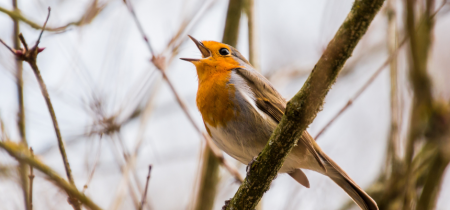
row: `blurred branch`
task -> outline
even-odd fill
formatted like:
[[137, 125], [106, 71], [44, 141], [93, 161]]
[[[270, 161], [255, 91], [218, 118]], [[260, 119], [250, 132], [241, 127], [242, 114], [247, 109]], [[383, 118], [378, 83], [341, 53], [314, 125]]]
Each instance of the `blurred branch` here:
[[260, 66], [259, 57], [258, 32], [255, 10], [255, 1], [253, 0], [245, 0], [244, 6], [244, 10], [246, 14], [248, 22], [248, 31], [249, 53], [249, 61], [257, 71], [261, 71]]
[[[135, 176], [136, 174], [133, 167], [134, 167], [136, 161], [135, 158], [131, 159], [130, 160], [129, 155], [121, 141], [122, 140], [118, 137], [119, 133], [118, 132], [109, 135], [111, 139], [111, 146], [118, 165], [122, 174], [122, 178], [119, 185], [117, 192], [112, 205], [109, 209], [115, 210], [120, 208], [123, 201], [123, 198], [126, 194], [126, 188], [128, 188], [128, 193], [130, 196], [136, 209], [138, 209], [140, 205], [139, 199], [137, 194], [134, 189], [132, 183], [132, 178], [136, 178], [134, 177], [130, 177], [130, 173]], [[117, 142], [121, 144], [122, 152], [119, 151], [119, 147], [117, 146]], [[122, 165], [121, 161], [122, 156], [124, 158], [124, 162]], [[118, 138], [113, 138], [115, 136]], [[137, 182], [137, 179], [134, 180]]]
[[263, 150], [258, 156], [256, 160], [249, 165], [250, 169], [245, 180], [238, 190], [233, 198], [223, 207], [227, 209], [253, 209], [257, 204], [263, 195], [269, 188], [271, 182], [277, 174], [287, 156], [307, 127], [312, 122], [323, 105], [324, 99], [346, 61], [351, 55], [358, 42], [365, 33], [374, 17], [384, 2], [383, 0], [372, 1], [370, 0], [354, 1], [352, 9], [334, 37], [329, 44], [300, 91], [288, 102], [285, 114]]
[[[416, 209], [435, 209], [436, 202], [438, 197], [441, 186], [442, 181], [446, 167], [449, 165], [449, 157], [444, 157], [442, 153], [438, 152], [433, 159], [431, 163], [431, 166], [428, 172], [428, 176], [426, 178], [425, 184], [420, 197], [418, 201]], [[450, 141], [448, 138], [447, 141]]]
[[[30, 164], [29, 169], [30, 169], [30, 173], [28, 177], [29, 179], [29, 188], [28, 193], [29, 191], [28, 202], [28, 208], [31, 210], [33, 209], [33, 182], [35, 175], [34, 177], [33, 168]], [[34, 158], [34, 155], [33, 150], [30, 146], [30, 150], [31, 158]]]
[[380, 209], [394, 210], [399, 209], [433, 209], [436, 203], [437, 198], [443, 173], [449, 162], [449, 157], [445, 155], [446, 151], [450, 141], [448, 128], [450, 125], [450, 108], [448, 104], [433, 100], [431, 87], [432, 85], [427, 70], [428, 55], [431, 44], [432, 29], [434, 24], [434, 18], [441, 8], [434, 12], [430, 11], [435, 7], [433, 1], [426, 1], [426, 9], [417, 19], [416, 14], [416, 7], [423, 2], [406, 1], [406, 24], [407, 34], [410, 38], [410, 44], [409, 71], [410, 81], [413, 92], [412, 107], [408, 135], [405, 150], [405, 156], [403, 160], [396, 160], [391, 156], [390, 166], [391, 170], [387, 170], [382, 174], [377, 182], [370, 187], [368, 191], [379, 204]]
[[138, 19], [133, 6], [130, 0], [124, 0], [124, 2], [127, 6], [127, 9], [128, 7], [130, 13], [131, 13], [134, 20], [146, 44], [148, 49], [149, 49], [150, 53], [150, 54], [154, 54], [154, 52], [150, 43], [150, 41], [148, 37], [146, 35], [142, 26], [142, 25]]
[[[75, 186], [70, 167], [67, 157], [64, 145], [54, 109], [50, 99], [50, 97], [43, 79], [40, 73], [40, 71], [37, 65], [37, 55], [45, 49], [43, 48], [39, 48], [38, 46], [44, 30], [48, 21], [50, 14], [51, 9], [48, 7], [48, 15], [42, 29], [38, 39], [33, 47], [30, 50], [22, 34], [19, 34], [19, 37], [25, 49], [12, 49], [5, 44], [1, 39], [0, 42], [7, 46], [14, 55], [19, 59], [25, 61], [29, 63], [34, 72], [41, 89], [42, 93], [47, 105], [54, 127], [57, 138], [60, 151], [63, 161], [68, 179], [71, 184]], [[81, 208], [78, 202], [75, 198], [69, 196], [69, 203], [73, 206], [75, 210], [80, 210]]]
[[23, 16], [19, 10], [10, 11], [2, 7], [0, 7], [0, 12], [4, 13], [10, 17], [12, 19], [16, 21], [21, 21], [25, 23], [31, 27], [35, 29], [42, 30], [58, 32], [66, 30], [68, 27], [73, 26], [83, 26], [83, 25], [91, 23], [96, 16], [104, 9], [107, 3], [102, 4], [100, 5], [98, 4], [98, 0], [94, 0], [91, 5], [87, 8], [86, 12], [82, 15], [78, 21], [71, 22], [63, 26], [59, 27], [42, 27], [42, 26]]
[[7, 151], [8, 153], [18, 161], [28, 164], [32, 167], [40, 171], [46, 175], [49, 180], [62, 189], [66, 192], [69, 197], [75, 198], [83, 204], [87, 208], [93, 210], [100, 210], [101, 208], [83, 194], [79, 192], [73, 184], [68, 182], [61, 177], [54, 171], [49, 167], [41, 162], [37, 159], [32, 157], [31, 153], [27, 148], [20, 144], [15, 143], [11, 141], [0, 141], [0, 147]]
[[417, 193], [414, 189], [416, 184], [412, 182], [412, 167], [411, 163], [414, 156], [416, 144], [425, 131], [429, 118], [433, 111], [432, 106], [433, 100], [431, 90], [431, 81], [427, 72], [428, 57], [431, 41], [431, 33], [434, 21], [431, 17], [431, 11], [434, 6], [434, 0], [426, 0], [426, 8], [417, 21], [416, 6], [416, 1], [408, 0], [405, 2], [406, 18], [405, 23], [407, 32], [410, 36], [409, 77], [413, 92], [411, 119], [409, 127], [409, 131], [405, 150], [405, 160], [406, 176], [405, 174], [406, 183], [404, 187], [404, 192], [403, 210], [412, 209], [417, 197]]
[[236, 47], [238, 39], [239, 31], [240, 19], [245, 0], [229, 0], [228, 8], [227, 12], [227, 16], [225, 24], [224, 35], [222, 41], [222, 42], [230, 45], [234, 47]]
[[102, 147], [102, 135], [100, 135], [99, 142], [99, 144], [96, 159], [94, 161], [93, 167], [91, 173], [89, 175], [88, 179], [83, 187], [82, 193], [84, 194], [93, 178], [95, 172], [101, 155]]
[[432, 145], [433, 153], [433, 158], [425, 164], [430, 165], [430, 169], [422, 173], [427, 174], [421, 195], [418, 200], [416, 209], [434, 209], [436, 204], [445, 170], [450, 161], [449, 149], [450, 141], [450, 130], [448, 129], [450, 126], [450, 104], [440, 101], [436, 101], [433, 106], [433, 112], [430, 118], [429, 124], [425, 133], [426, 138], [427, 136], [427, 144]]
[[385, 68], [386, 67], [395, 59], [401, 46], [406, 43], [407, 39], [407, 37], [405, 37], [402, 41], [399, 46], [388, 58], [375, 72], [368, 80], [356, 93], [336, 115], [323, 127], [315, 137], [316, 141], [331, 124], [333, 124], [336, 119], [350, 107], [353, 103], [370, 85]]
[[[16, 76], [16, 80], [18, 99], [18, 112], [17, 114], [18, 118], [17, 123], [21, 142], [27, 147], [28, 147], [26, 136], [25, 112], [24, 101], [23, 71], [23, 61], [19, 59], [15, 59]], [[28, 168], [25, 164], [19, 163], [19, 173], [21, 184], [23, 197], [26, 210], [32, 210], [30, 200], [32, 199], [28, 196], [32, 193], [29, 192], [28, 185], [29, 185], [27, 176], [28, 172]], [[13, 18], [13, 37], [12, 35], [13, 43], [13, 49], [20, 49], [20, 38], [19, 40], [20, 28], [19, 21]], [[18, 4], [17, 0], [12, 0], [13, 10], [15, 11], [19, 11]]]
[[[399, 112], [398, 98], [398, 81], [397, 60], [397, 56], [399, 48], [406, 42], [402, 41], [401, 45], [399, 46], [398, 42], [397, 23], [396, 25], [397, 16], [393, 0], [388, 0], [387, 2], [386, 13], [388, 21], [387, 40], [389, 55], [393, 57], [389, 63], [390, 73], [390, 94], [391, 122], [388, 140], [387, 153], [386, 160], [385, 169], [390, 171], [395, 170], [391, 167], [396, 167], [399, 157], [397, 153], [398, 149], [399, 139], [399, 135], [400, 121], [402, 118], [398, 115], [402, 112]], [[391, 172], [387, 172], [388, 175]]]
[[213, 209], [217, 190], [217, 186], [219, 181], [219, 161], [209, 147], [205, 147], [203, 151], [202, 160], [200, 181], [198, 187], [197, 193], [195, 197], [195, 210], [209, 210]]

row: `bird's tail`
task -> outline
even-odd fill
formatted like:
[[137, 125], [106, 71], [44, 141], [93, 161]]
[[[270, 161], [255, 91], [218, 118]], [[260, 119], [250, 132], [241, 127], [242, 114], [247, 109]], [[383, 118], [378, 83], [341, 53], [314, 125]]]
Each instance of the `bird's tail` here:
[[347, 193], [362, 210], [378, 210], [378, 207], [375, 201], [363, 190], [337, 165], [334, 161], [322, 152], [319, 154], [324, 161], [326, 170], [325, 174], [329, 177]]

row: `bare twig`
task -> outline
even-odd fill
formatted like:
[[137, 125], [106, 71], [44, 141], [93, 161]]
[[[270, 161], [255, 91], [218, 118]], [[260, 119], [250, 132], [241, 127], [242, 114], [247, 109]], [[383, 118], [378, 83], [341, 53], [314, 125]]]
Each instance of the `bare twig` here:
[[147, 177], [146, 181], [145, 188], [141, 201], [141, 206], [140, 204], [139, 210], [142, 210], [145, 202], [146, 202], [147, 193], [148, 189], [149, 182], [152, 168], [152, 165], [149, 165], [149, 168]]
[[[33, 168], [30, 164], [29, 171], [30, 169], [30, 175], [28, 176], [29, 178], [29, 209], [32, 210], [33, 208], [33, 182], [35, 175], [34, 177]], [[30, 146], [30, 150], [31, 158], [34, 158], [34, 153], [32, 148]]]
[[62, 189], [66, 192], [69, 197], [76, 198], [80, 202], [87, 208], [93, 210], [100, 210], [101, 208], [83, 194], [77, 190], [77, 188], [72, 184], [68, 182], [49, 167], [37, 159], [32, 157], [28, 149], [22, 145], [15, 143], [11, 141], [0, 141], [0, 148], [2, 148], [18, 161], [28, 164], [41, 172], [46, 175], [49, 180]]
[[103, 135], [100, 135], [99, 144], [96, 158], [94, 162], [92, 170], [86, 183], [83, 187], [82, 193], [84, 194], [93, 178], [95, 172], [101, 155], [102, 147], [102, 139]]
[[[56, 115], [52, 104], [50, 98], [48, 91], [36, 62], [38, 53], [42, 52], [43, 48], [39, 48], [38, 45], [42, 36], [42, 34], [49, 19], [51, 10], [49, 6], [48, 10], [48, 14], [38, 39], [33, 47], [29, 50], [27, 43], [22, 34], [18, 35], [25, 49], [21, 50], [16, 50], [10, 49], [15, 54], [17, 58], [25, 61], [29, 63], [34, 72], [41, 89], [42, 93], [47, 105], [54, 127], [57, 138], [60, 151], [64, 164], [67, 177], [70, 183], [75, 186], [70, 167], [67, 157], [62, 137], [56, 117]], [[73, 197], [69, 196], [69, 201], [75, 210], [80, 210], [81, 208], [79, 202]], [[0, 42], [4, 43], [3, 41]]]
[[[207, 134], [201, 130], [202, 129], [198, 126], [190, 113], [186, 104], [181, 98], [176, 90], [173, 85], [173, 84], [167, 76], [165, 72], [166, 64], [166, 59], [162, 56], [158, 56], [152, 55], [152, 62], [162, 74], [163, 78], [168, 84], [170, 89], [174, 95], [178, 103], [188, 118], [188, 119], [194, 127], [197, 132], [205, 139], [207, 143], [206, 145], [211, 148], [211, 149], [216, 156], [224, 167], [238, 180], [242, 182], [243, 180], [242, 176], [241, 176], [236, 168], [226, 161], [222, 153], [219, 148], [215, 145]], [[148, 37], [142, 29], [141, 34], [148, 47], [149, 51], [153, 52], [150, 44], [147, 37]], [[132, 7], [132, 4], [127, 4], [127, 7]], [[139, 18], [133, 19], [137, 22], [139, 22]], [[133, 7], [128, 9], [131, 11], [134, 11]], [[137, 23], [137, 25], [142, 25], [139, 23]]]
[[147, 46], [147, 47], [152, 55], [155, 54], [152, 52], [154, 52], [150, 43], [150, 41], [148, 37], [146, 35], [143, 28], [141, 23], [138, 19], [133, 6], [131, 2], [131, 0], [124, 0], [124, 1], [127, 6], [127, 7], [132, 15], [135, 22], [145, 42]]
[[[127, 159], [128, 153], [125, 151], [120, 152], [120, 151], [113, 135], [110, 135], [111, 141], [110, 145], [115, 157], [119, 167], [123, 175], [118, 188], [115, 198], [113, 200], [113, 204], [107, 209], [118, 209], [122, 203], [125, 192], [127, 187], [129, 192], [129, 193], [134, 205], [137, 210], [140, 204], [139, 201], [139, 197], [135, 191], [131, 182], [130, 173], [129, 171], [134, 167], [135, 163], [135, 159]], [[122, 164], [122, 158], [124, 158], [124, 163]], [[121, 141], [118, 137], [116, 141]], [[122, 149], [126, 149], [123, 146]]]
[[7, 45], [4, 41], [0, 39], [0, 43], [2, 43], [8, 50], [14, 54], [16, 53], [16, 50], [13, 49]]
[[405, 37], [402, 41], [399, 46], [388, 58], [375, 72], [368, 80], [356, 93], [336, 115], [323, 127], [315, 137], [316, 141], [327, 128], [344, 112], [350, 107], [353, 103], [367, 88], [377, 77], [389, 64], [393, 59], [395, 59], [401, 46], [406, 43], [407, 39], [407, 37]]

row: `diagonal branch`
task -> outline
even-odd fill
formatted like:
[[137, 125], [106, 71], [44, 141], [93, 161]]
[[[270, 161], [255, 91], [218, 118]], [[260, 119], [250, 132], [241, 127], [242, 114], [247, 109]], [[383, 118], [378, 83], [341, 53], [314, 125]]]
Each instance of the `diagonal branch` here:
[[324, 99], [329, 90], [336, 79], [346, 60], [350, 57], [355, 47], [368, 28], [375, 15], [383, 4], [384, 0], [361, 0], [355, 2], [352, 9], [334, 37], [331, 41], [300, 91], [288, 102], [285, 114], [269, 140], [266, 146], [254, 162], [252, 163], [250, 172], [232, 199], [225, 206], [226, 210], [235, 209], [254, 209], [263, 195], [269, 188], [270, 184], [283, 164], [284, 160], [308, 126], [312, 122], [323, 105]]
[[65, 180], [49, 167], [40, 161], [33, 157], [28, 149], [22, 145], [15, 143], [11, 141], [0, 141], [0, 148], [3, 148], [5, 150], [18, 161], [25, 163], [45, 174], [49, 180], [62, 189], [70, 196], [68, 197], [74, 197], [78, 200], [87, 208], [93, 210], [100, 210], [101, 208], [83, 194], [77, 190], [75, 186]]
[[395, 60], [397, 55], [399, 51], [399, 48], [405, 44], [407, 40], [406, 36], [401, 43], [400, 43], [398, 48], [396, 48], [388, 58], [375, 72], [368, 80], [356, 93], [346, 104], [319, 132], [315, 137], [316, 141], [334, 121], [351, 106], [356, 99], [363, 93], [385, 68], [386, 67], [394, 60]]
[[[59, 27], [47, 27], [43, 30], [55, 32], [59, 32], [63, 31], [67, 29], [71, 26], [82, 26], [86, 24], [89, 24], [105, 7], [107, 3], [99, 5], [98, 0], [94, 0], [92, 4], [87, 8], [85, 13], [81, 16], [79, 20], [71, 22]], [[24, 23], [35, 29], [41, 30], [45, 27], [43, 27], [39, 24], [38, 24], [22, 15], [19, 10], [17, 10], [11, 11], [2, 7], [0, 7], [0, 11], [1, 13], [5, 13], [7, 15], [12, 19], [23, 22]]]

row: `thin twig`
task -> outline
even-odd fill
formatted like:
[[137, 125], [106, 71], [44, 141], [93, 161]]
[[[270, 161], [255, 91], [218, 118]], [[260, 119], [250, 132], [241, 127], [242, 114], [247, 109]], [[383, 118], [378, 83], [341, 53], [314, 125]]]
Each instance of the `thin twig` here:
[[29, 51], [28, 45], [27, 44], [22, 34], [23, 33], [19, 33], [19, 38], [24, 47], [25, 51]]
[[[34, 177], [33, 168], [30, 164], [29, 168], [30, 172], [29, 179], [29, 209], [32, 210], [33, 208], [33, 182], [35, 175]], [[34, 158], [34, 153], [32, 148], [30, 146], [30, 150], [31, 158]]]
[[42, 37], [43, 33], [45, 29], [50, 16], [51, 10], [50, 6], [49, 8], [48, 6], [48, 14], [43, 26], [39, 36], [35, 44], [36, 48], [38, 46]]
[[147, 47], [152, 55], [155, 54], [152, 52], [154, 52], [150, 43], [149, 39], [145, 34], [144, 30], [141, 23], [138, 19], [133, 6], [131, 2], [131, 0], [124, 0], [124, 1], [127, 6], [127, 7], [132, 15], [135, 22], [147, 46]]
[[16, 51], [10, 47], [1, 39], [0, 38], [0, 43], [2, 43], [8, 50], [14, 54], [16, 53]]
[[[205, 139], [207, 143], [206, 145], [211, 148], [215, 155], [220, 161], [223, 166], [239, 181], [242, 182], [244, 178], [241, 176], [236, 168], [226, 161], [222, 153], [219, 148], [215, 145], [207, 134], [201, 130], [199, 126], [198, 126], [190, 113], [186, 104], [181, 98], [176, 90], [173, 85], [173, 84], [167, 76], [165, 72], [166, 64], [165, 58], [161, 56], [157, 56], [153, 55], [151, 46], [147, 37], [148, 37], [143, 30], [140, 30], [142, 36], [147, 45], [149, 50], [152, 54], [152, 62], [162, 74], [163, 78], [168, 84], [178, 103], [197, 132]], [[137, 17], [133, 19], [137, 25], [141, 25], [139, 20]], [[130, 11], [134, 11], [131, 4], [126, 4]]]
[[83, 187], [82, 193], [84, 194], [93, 178], [95, 172], [101, 155], [102, 143], [102, 139], [103, 135], [100, 135], [99, 144], [96, 159], [95, 159], [93, 167], [88, 179], [86, 183]]
[[[115, 157], [118, 164], [119, 168], [123, 175], [118, 188], [114, 201], [108, 209], [118, 209], [123, 201], [123, 197], [125, 194], [126, 187], [128, 187], [129, 194], [133, 201], [135, 208], [138, 209], [140, 204], [139, 201], [139, 195], [137, 195], [129, 177], [129, 172], [135, 164], [135, 159], [130, 159], [132, 160], [127, 159], [127, 152], [125, 151], [120, 152], [117, 144], [115, 139], [112, 134], [110, 135], [111, 143], [110, 145]], [[122, 165], [122, 161], [121, 157], [124, 157], [124, 162]], [[121, 141], [118, 137], [117, 141]], [[122, 149], [126, 149], [123, 146]], [[133, 175], [135, 174], [133, 170]]]
[[142, 210], [145, 202], [146, 202], [147, 193], [148, 189], [149, 182], [152, 168], [152, 165], [149, 165], [148, 175], [146, 181], [144, 193], [141, 200], [141, 204], [139, 208], [139, 210]]
[[336, 115], [323, 127], [315, 137], [316, 140], [320, 137], [327, 128], [344, 112], [350, 107], [353, 103], [367, 88], [377, 77], [389, 64], [397, 55], [401, 46], [407, 42], [408, 37], [405, 37], [402, 41], [399, 46], [387, 59], [374, 73], [368, 80], [356, 93]]

